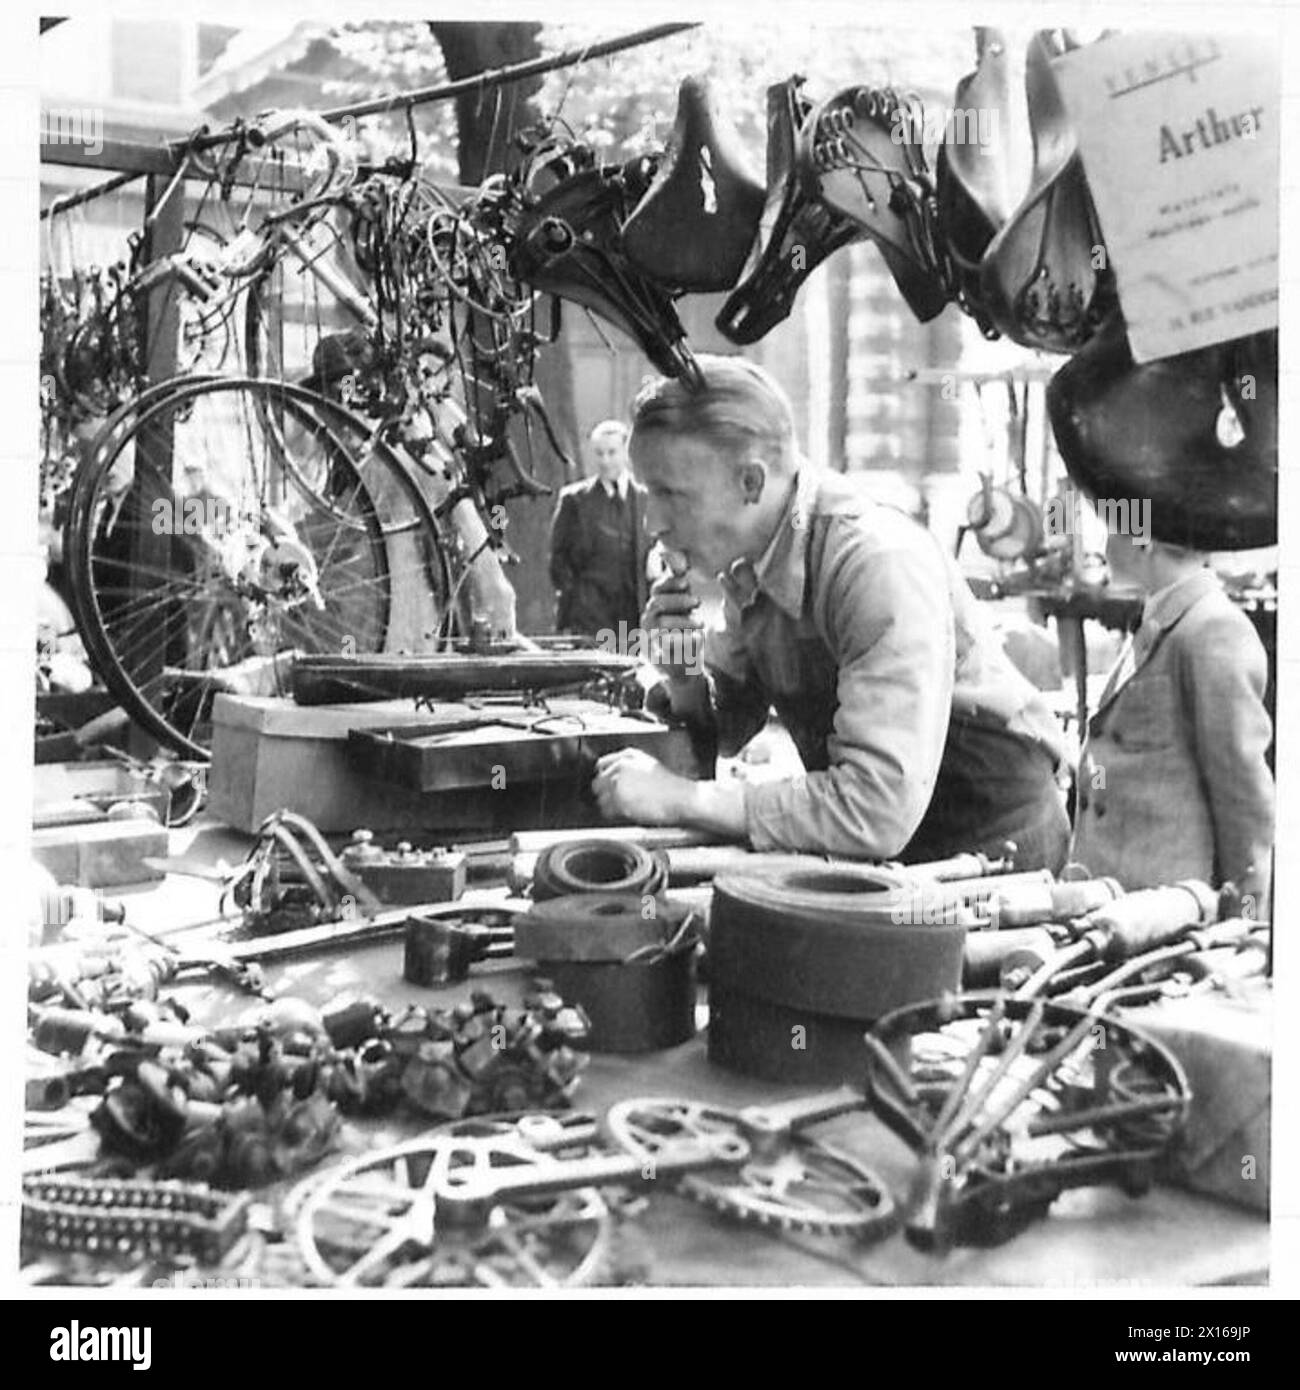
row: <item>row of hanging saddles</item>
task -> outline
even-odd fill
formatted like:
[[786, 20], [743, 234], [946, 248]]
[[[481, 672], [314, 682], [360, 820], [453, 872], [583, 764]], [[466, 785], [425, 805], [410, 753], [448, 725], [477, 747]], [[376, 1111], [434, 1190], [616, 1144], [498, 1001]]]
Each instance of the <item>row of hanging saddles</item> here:
[[1034, 159], [1029, 191], [1014, 211], [1003, 203], [1010, 107], [1006, 44], [995, 30], [977, 30], [977, 68], [956, 87], [954, 112], [996, 112], [978, 143], [949, 123], [931, 176], [923, 148], [924, 114], [918, 103], [889, 90], [854, 86], [814, 105], [796, 77], [768, 89], [766, 185], [748, 169], [740, 137], [715, 107], [706, 81], [690, 76], [681, 85], [675, 126], [662, 154], [604, 166], [579, 145], [560, 146], [528, 175], [531, 194], [515, 237], [515, 274], [536, 288], [579, 303], [630, 333], [660, 370], [689, 379], [699, 376], [672, 302], [682, 294], [730, 292], [715, 322], [736, 345], [753, 344], [787, 316], [807, 275], [839, 248], [868, 239], [876, 245], [911, 312], [926, 323], [954, 302], [989, 335], [1069, 358], [1049, 382], [1048, 409], [1059, 449], [1075, 484], [1097, 497], [1149, 498], [1166, 540], [1210, 550], [1252, 548], [1276, 543], [1277, 331], [1263, 333], [1145, 364], [1135, 364], [1073, 129], [1061, 103], [1049, 64], [1074, 43], [1055, 31], [1037, 35], [1028, 46], [1025, 83]]

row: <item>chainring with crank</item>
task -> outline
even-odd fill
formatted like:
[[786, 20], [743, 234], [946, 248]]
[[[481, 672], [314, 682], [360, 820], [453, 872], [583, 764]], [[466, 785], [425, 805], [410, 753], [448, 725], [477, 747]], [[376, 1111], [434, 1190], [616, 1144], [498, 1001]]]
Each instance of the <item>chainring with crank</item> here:
[[438, 1193], [453, 1170], [481, 1159], [494, 1167], [527, 1167], [587, 1154], [599, 1137], [591, 1116], [532, 1113], [499, 1119], [480, 1117], [356, 1159], [308, 1181], [295, 1201], [298, 1248], [312, 1280], [320, 1284], [353, 1287], [576, 1287], [592, 1284], [602, 1277], [615, 1217], [606, 1196], [591, 1185], [493, 1203], [480, 1220], [460, 1221], [436, 1214]]
[[[641, 1157], [649, 1167], [669, 1146], [702, 1139], [731, 1138], [752, 1146], [749, 1156], [738, 1164], [722, 1164], [683, 1175], [676, 1186], [684, 1196], [741, 1221], [813, 1235], [845, 1235], [870, 1240], [891, 1232], [896, 1223], [895, 1202], [883, 1181], [861, 1162], [790, 1124], [778, 1127], [750, 1124], [749, 1116], [766, 1118], [766, 1111], [734, 1111], [678, 1099], [629, 1100], [612, 1107], [606, 1118], [607, 1131], [619, 1146]], [[839, 1103], [823, 1115], [813, 1110], [802, 1121], [809, 1124], [843, 1108]]]

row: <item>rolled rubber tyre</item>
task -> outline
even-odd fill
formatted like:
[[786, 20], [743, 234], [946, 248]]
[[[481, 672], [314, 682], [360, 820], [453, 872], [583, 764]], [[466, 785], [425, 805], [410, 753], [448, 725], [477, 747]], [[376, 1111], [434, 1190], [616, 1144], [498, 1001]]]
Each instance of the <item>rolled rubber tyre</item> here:
[[710, 983], [709, 992], [708, 1058], [714, 1064], [740, 1074], [774, 1082], [820, 1087], [846, 1083], [862, 1086], [867, 1063], [863, 1040], [865, 1025], [855, 1020], [831, 1017], [808, 1010], [772, 1003]]
[[533, 879], [533, 899], [539, 902], [562, 896], [585, 893], [656, 895], [667, 886], [669, 871], [668, 858], [660, 851], [646, 849], [634, 843], [585, 837], [552, 845], [538, 856]]
[[710, 923], [709, 970], [713, 986], [773, 1004], [866, 1022], [901, 1006], [960, 988], [968, 911], [940, 886], [908, 884], [902, 875], [880, 868], [827, 866], [755, 875], [726, 875], [715, 881]]

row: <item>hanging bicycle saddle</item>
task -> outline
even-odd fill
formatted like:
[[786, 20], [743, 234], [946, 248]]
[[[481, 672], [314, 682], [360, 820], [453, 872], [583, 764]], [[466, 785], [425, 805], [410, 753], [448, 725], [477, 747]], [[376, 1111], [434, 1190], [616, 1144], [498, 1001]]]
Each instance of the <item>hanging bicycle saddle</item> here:
[[646, 187], [643, 161], [633, 161], [627, 168], [597, 165], [561, 145], [536, 161], [525, 182], [525, 203], [512, 237], [511, 273], [534, 289], [580, 304], [634, 338], [657, 369], [670, 376], [694, 379], [699, 372], [684, 342], [685, 335], [669, 294], [631, 263], [621, 239], [630, 208]]
[[733, 287], [756, 235], [764, 201], [764, 188], [750, 169], [737, 130], [714, 109], [708, 79], [688, 75], [680, 85], [675, 125], [649, 190], [634, 209], [624, 231], [624, 245], [632, 263], [658, 283], [686, 291], [713, 292]]
[[[1006, 39], [997, 29], [976, 27], [977, 68], [959, 81], [953, 100], [953, 118], [947, 123], [936, 161], [937, 218], [943, 243], [953, 266], [961, 307], [972, 316], [985, 336], [997, 336], [997, 329], [981, 304], [980, 263], [991, 241], [1007, 220], [1009, 212], [1006, 189], [1009, 160], [1010, 103]], [[976, 139], [971, 139], [969, 122], [972, 114], [990, 116], [986, 124], [981, 120]]]
[[1081, 489], [1098, 498], [1150, 499], [1152, 537], [1158, 540], [1209, 550], [1248, 549], [1277, 543], [1277, 331], [1271, 331], [1140, 365], [1133, 363], [1123, 319], [1117, 312], [1093, 339], [1054, 375], [1047, 389], [1047, 405], [1056, 440], [1070, 476]]
[[810, 151], [801, 152], [801, 140], [807, 131], [812, 105], [798, 90], [803, 78], [795, 77], [767, 88], [766, 198], [757, 235], [740, 280], [714, 322], [726, 339], [741, 346], [756, 342], [790, 314], [797, 292], [811, 271], [836, 250], [867, 235], [861, 223], [834, 210], [817, 192]]
[[[1024, 200], [988, 246], [983, 259], [977, 293], [983, 308], [1003, 335], [1024, 346], [1055, 353], [1071, 353], [1088, 341], [1116, 302], [1113, 273], [1104, 264], [1104, 246], [1074, 133], [1049, 65], [1058, 52], [1050, 33], [1041, 33], [1029, 42], [1026, 67], [1026, 91], [1034, 154], [1031, 184]], [[1078, 45], [1067, 39], [1061, 50]]]
[[876, 244], [907, 304], [919, 321], [926, 322], [940, 314], [952, 297], [945, 266], [936, 245], [935, 197], [923, 151], [923, 113], [916, 98], [902, 99], [894, 90], [857, 86], [843, 90], [816, 108], [806, 125], [806, 157], [812, 167], [807, 180], [828, 207], [851, 220]]

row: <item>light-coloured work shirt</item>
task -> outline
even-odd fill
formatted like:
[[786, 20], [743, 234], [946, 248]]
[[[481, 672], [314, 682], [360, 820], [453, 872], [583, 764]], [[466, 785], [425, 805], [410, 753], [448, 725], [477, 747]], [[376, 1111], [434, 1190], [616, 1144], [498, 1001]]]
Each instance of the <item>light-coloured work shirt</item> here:
[[[757, 850], [788, 849], [889, 859], [907, 846], [929, 809], [954, 717], [1005, 730], [1040, 748], [1054, 769], [1064, 755], [1059, 725], [1035, 688], [1014, 668], [953, 560], [930, 532], [899, 510], [870, 500], [848, 477], [803, 466], [781, 521], [758, 563], [740, 561], [723, 577], [725, 626], [706, 637], [702, 655], [712, 689], [720, 754], [733, 754], [762, 727], [774, 706], [793, 738], [807, 770], [794, 778], [749, 784], [744, 792], [747, 837]], [[1013, 768], [1007, 774], [1004, 809], [994, 785], [989, 805], [1015, 820], [1015, 799], [1037, 794]]]

